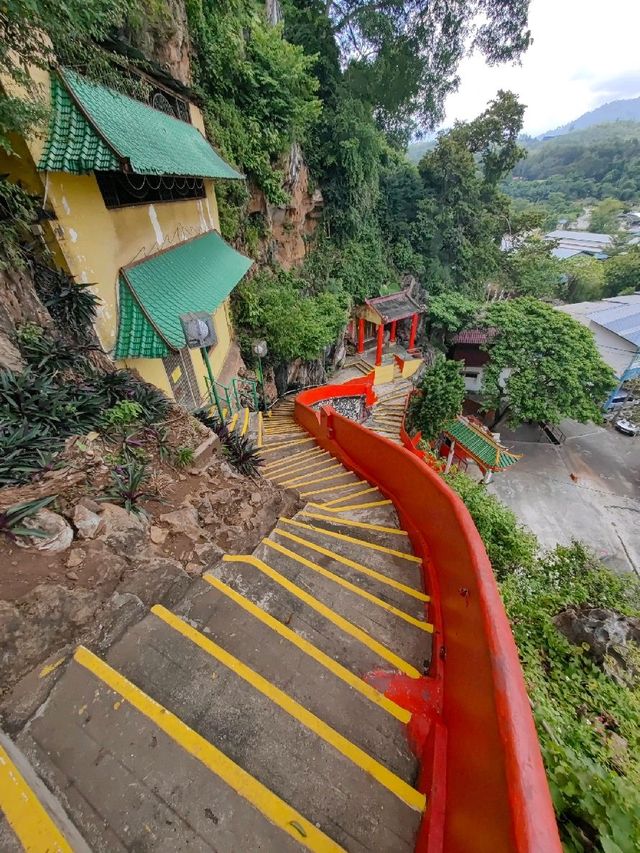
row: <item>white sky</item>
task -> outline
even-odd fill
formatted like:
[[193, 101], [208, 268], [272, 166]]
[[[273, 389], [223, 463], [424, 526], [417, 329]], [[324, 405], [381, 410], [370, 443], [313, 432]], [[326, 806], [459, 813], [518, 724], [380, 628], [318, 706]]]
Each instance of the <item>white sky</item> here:
[[480, 114], [499, 88], [513, 90], [527, 106], [524, 122], [524, 132], [536, 135], [571, 121], [590, 109], [612, 100], [640, 96], [640, 0], [531, 0], [529, 24], [535, 42], [523, 57], [521, 66], [488, 67], [481, 56], [473, 56], [464, 60], [460, 67], [461, 83], [458, 92], [450, 96], [447, 102], [445, 127], [457, 120], [469, 120]]

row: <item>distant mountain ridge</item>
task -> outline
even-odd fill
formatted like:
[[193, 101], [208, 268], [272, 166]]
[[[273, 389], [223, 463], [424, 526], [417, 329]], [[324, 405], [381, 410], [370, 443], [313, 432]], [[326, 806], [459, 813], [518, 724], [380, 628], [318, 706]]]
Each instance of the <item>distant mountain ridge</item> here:
[[540, 135], [538, 139], [546, 139], [567, 134], [578, 130], [582, 130], [597, 125], [619, 121], [631, 121], [640, 122], [640, 97], [611, 101], [583, 114], [574, 120], [562, 126]]

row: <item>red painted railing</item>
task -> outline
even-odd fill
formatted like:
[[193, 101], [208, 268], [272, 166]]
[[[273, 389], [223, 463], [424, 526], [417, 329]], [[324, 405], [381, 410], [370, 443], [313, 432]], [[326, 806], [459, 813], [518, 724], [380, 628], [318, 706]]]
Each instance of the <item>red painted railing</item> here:
[[315, 411], [309, 407], [318, 391], [323, 393], [314, 400], [373, 393], [371, 377], [301, 393], [295, 403], [295, 419], [326, 449], [392, 499], [417, 555], [422, 556], [425, 586], [432, 599], [429, 615], [436, 629], [429, 674], [416, 681], [400, 675], [371, 674], [371, 680], [414, 713], [408, 732], [420, 760], [419, 788], [427, 794], [428, 803], [416, 847], [420, 853], [456, 853], [463, 851], [560, 853], [561, 846], [529, 702], [514, 640], [486, 552], [475, 525], [461, 500], [425, 462], [409, 450], [340, 415], [327, 406]]

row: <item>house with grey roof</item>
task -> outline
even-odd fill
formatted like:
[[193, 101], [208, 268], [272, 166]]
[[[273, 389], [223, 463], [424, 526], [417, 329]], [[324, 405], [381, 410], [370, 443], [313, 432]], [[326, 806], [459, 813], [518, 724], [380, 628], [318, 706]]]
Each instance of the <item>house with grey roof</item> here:
[[[612, 367], [618, 380], [617, 392], [627, 380], [640, 376], [640, 293], [630, 295], [613, 297], [594, 302], [584, 302], [567, 305], [558, 306], [558, 310], [568, 314], [591, 330], [594, 334], [596, 345], [604, 361]], [[611, 395], [607, 406], [609, 408], [616, 392]]]
[[585, 255], [601, 259], [608, 257], [607, 250], [613, 242], [613, 236], [606, 234], [602, 234], [583, 231], [555, 230], [545, 235], [545, 239], [557, 243], [556, 247], [552, 250], [552, 254], [559, 259], [564, 259], [578, 255]]

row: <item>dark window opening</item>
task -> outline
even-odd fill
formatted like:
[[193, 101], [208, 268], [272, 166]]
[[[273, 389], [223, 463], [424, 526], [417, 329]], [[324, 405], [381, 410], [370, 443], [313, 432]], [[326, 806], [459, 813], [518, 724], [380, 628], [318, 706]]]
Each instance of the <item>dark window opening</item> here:
[[206, 198], [203, 178], [127, 174], [122, 172], [97, 172], [95, 174], [102, 197], [107, 208], [112, 208], [157, 202]]

